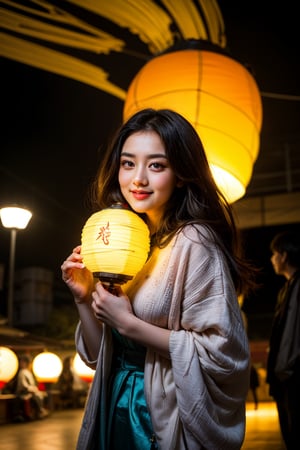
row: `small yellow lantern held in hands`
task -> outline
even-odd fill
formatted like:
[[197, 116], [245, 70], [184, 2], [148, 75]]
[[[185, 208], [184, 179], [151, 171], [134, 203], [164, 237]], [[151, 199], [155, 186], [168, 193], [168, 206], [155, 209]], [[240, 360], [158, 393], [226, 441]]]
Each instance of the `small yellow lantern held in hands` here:
[[111, 290], [114, 285], [120, 285], [130, 280], [141, 270], [147, 259], [150, 247], [150, 235], [148, 227], [145, 223], [137, 214], [118, 203], [93, 214], [87, 221], [84, 226], [82, 232], [82, 248], [81, 252], [85, 266], [93, 273], [94, 277], [99, 278], [101, 282]]

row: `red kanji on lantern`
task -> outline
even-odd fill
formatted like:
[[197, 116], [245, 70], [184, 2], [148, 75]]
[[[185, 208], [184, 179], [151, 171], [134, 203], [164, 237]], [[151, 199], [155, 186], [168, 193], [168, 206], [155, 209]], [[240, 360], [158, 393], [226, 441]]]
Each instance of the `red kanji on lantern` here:
[[104, 244], [105, 245], [109, 245], [109, 238], [111, 234], [110, 230], [109, 229], [109, 222], [106, 223], [108, 224], [104, 227], [100, 227], [100, 230], [98, 236], [96, 240], [100, 239], [101, 238]]

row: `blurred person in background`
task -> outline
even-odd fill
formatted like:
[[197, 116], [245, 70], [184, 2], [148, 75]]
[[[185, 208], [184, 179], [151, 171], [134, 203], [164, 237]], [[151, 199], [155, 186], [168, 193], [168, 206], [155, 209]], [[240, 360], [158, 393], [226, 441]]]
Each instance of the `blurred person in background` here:
[[88, 388], [88, 384], [82, 381], [76, 373], [73, 368], [73, 358], [70, 356], [66, 356], [63, 361], [63, 369], [56, 385], [60, 392], [60, 398], [64, 407], [70, 407], [75, 408], [81, 406], [81, 398], [85, 398], [87, 394]]
[[300, 435], [299, 431], [300, 421], [300, 233], [286, 231], [276, 235], [271, 242], [270, 247], [272, 253], [271, 261], [275, 274], [284, 276], [286, 280], [278, 295], [271, 332], [267, 369], [267, 379], [270, 389], [270, 394], [276, 402], [282, 436], [288, 450], [300, 448]]
[[15, 393], [19, 399], [23, 404], [24, 408], [24, 414], [26, 419], [43, 419], [49, 415], [49, 411], [44, 407], [44, 403], [47, 396], [46, 392], [40, 390], [31, 368], [31, 358], [27, 355], [21, 355], [19, 358], [19, 370], [17, 376], [16, 385], [16, 389]]
[[259, 401], [258, 400], [257, 389], [259, 386], [260, 385], [258, 372], [256, 368], [253, 364], [251, 364], [250, 373], [250, 391], [251, 389], [254, 405], [254, 409], [257, 410]]

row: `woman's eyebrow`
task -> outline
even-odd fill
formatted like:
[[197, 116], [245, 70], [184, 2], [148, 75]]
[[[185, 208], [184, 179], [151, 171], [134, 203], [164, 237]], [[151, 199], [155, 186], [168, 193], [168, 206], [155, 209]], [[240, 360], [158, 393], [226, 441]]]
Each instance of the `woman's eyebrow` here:
[[[168, 157], [164, 154], [156, 153], [155, 154], [151, 154], [147, 155], [147, 159], [160, 158], [168, 159], [166, 158]], [[136, 154], [131, 153], [127, 152], [123, 152], [122, 151], [121, 156], [132, 157], [132, 158], [136, 156]]]

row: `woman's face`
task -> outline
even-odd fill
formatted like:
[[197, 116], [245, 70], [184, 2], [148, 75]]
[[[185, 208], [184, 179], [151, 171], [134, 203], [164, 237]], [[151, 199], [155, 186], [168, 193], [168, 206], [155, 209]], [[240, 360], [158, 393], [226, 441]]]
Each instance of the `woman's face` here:
[[122, 194], [133, 210], [139, 213], [145, 213], [149, 221], [148, 225], [153, 233], [159, 221], [163, 214], [165, 207], [175, 188], [179, 184], [167, 158], [164, 146], [158, 134], [153, 131], [137, 132], [128, 137], [123, 146], [120, 159], [119, 178], [119, 182]]

